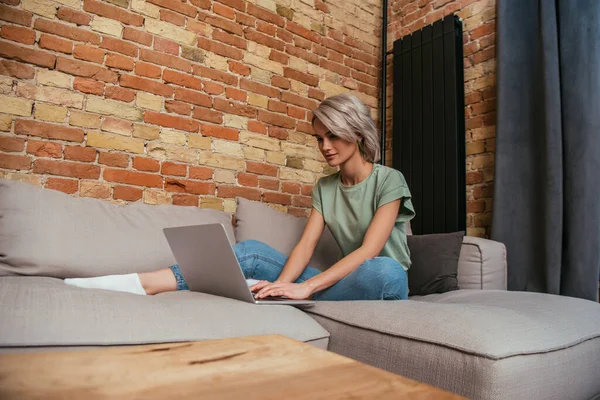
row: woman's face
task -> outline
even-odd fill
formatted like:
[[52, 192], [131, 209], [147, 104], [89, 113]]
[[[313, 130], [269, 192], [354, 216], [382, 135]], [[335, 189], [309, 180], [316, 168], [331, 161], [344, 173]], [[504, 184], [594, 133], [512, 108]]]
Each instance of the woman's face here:
[[352, 157], [356, 155], [360, 155], [358, 148], [357, 142], [350, 142], [333, 135], [325, 125], [320, 120], [315, 119], [313, 126], [313, 128], [320, 150], [328, 164], [333, 167], [338, 166], [346, 162]]

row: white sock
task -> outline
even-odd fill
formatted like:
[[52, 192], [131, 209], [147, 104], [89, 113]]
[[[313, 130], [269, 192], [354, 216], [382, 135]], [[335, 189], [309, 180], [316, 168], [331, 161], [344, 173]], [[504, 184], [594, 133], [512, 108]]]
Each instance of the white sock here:
[[76, 278], [64, 279], [64, 282], [69, 285], [85, 288], [101, 289], [125, 292], [142, 295], [147, 295], [142, 285], [138, 273], [131, 273], [133, 274], [112, 275], [90, 278]]

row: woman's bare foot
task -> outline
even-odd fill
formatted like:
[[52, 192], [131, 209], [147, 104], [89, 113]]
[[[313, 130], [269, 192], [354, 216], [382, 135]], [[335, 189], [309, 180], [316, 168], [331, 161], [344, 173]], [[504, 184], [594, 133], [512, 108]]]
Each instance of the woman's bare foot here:
[[177, 284], [175, 276], [170, 268], [166, 268], [156, 271], [143, 273], [139, 273], [139, 279], [143, 288], [148, 295], [152, 295], [165, 292], [177, 290]]

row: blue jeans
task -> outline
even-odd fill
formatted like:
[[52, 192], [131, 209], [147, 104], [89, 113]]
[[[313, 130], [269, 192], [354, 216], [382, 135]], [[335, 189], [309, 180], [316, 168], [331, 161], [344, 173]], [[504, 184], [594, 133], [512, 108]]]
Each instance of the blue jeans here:
[[[322, 301], [359, 300], [402, 300], [408, 298], [408, 281], [406, 272], [397, 260], [387, 257], [377, 257], [367, 260], [355, 270], [335, 284], [328, 288], [313, 294], [312, 299]], [[286, 256], [262, 242], [252, 240], [248, 240], [234, 244], [233, 248], [246, 279], [266, 280], [273, 282], [278, 278], [287, 260]], [[301, 283], [321, 273], [321, 271], [308, 266], [294, 283]], [[187, 290], [188, 288], [178, 266], [178, 264], [170, 267], [176, 277], [178, 290]]]

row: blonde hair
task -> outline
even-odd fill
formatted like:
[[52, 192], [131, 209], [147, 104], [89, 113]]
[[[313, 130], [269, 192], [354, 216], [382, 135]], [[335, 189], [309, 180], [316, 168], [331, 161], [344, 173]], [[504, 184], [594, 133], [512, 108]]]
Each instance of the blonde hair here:
[[363, 158], [369, 162], [377, 162], [380, 158], [380, 153], [379, 134], [374, 122], [371, 117], [369, 109], [358, 97], [345, 93], [330, 97], [321, 102], [317, 109], [312, 112], [314, 116], [312, 123], [317, 119], [323, 123], [329, 130], [334, 135], [350, 142], [358, 142], [360, 152]]

